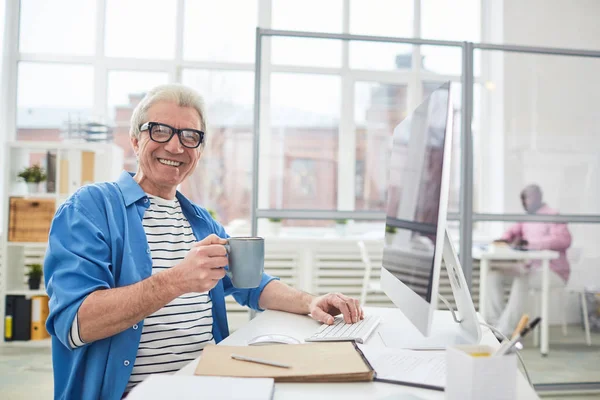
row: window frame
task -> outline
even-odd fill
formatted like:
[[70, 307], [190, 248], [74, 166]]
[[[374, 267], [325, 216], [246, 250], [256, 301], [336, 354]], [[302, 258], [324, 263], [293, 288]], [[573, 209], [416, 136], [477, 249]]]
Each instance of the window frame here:
[[[16, 103], [17, 67], [19, 62], [35, 62], [91, 65], [94, 69], [93, 114], [108, 117], [108, 76], [110, 71], [120, 70], [158, 72], [167, 72], [170, 83], [181, 82], [183, 68], [209, 70], [254, 71], [254, 63], [193, 61], [183, 59], [184, 19], [185, 0], [177, 0], [176, 18], [175, 55], [172, 60], [109, 57], [105, 56], [106, 0], [96, 0], [96, 18], [95, 51], [93, 56], [26, 53], [19, 52], [19, 2], [6, 2], [6, 27], [5, 42], [13, 44], [4, 46], [6, 50], [3, 77], [8, 89], [3, 96], [5, 114], [3, 119], [6, 128], [4, 140], [11, 141], [16, 139]], [[266, 74], [261, 91], [269, 93], [269, 73], [286, 72], [335, 75], [341, 76], [341, 103], [339, 132], [355, 132], [354, 113], [354, 87], [357, 82], [375, 82], [404, 85], [408, 87], [408, 109], [413, 109], [421, 101], [421, 89], [424, 82], [443, 82], [449, 80], [460, 83], [461, 75], [445, 75], [423, 72], [416, 60], [420, 60], [420, 48], [413, 45], [413, 68], [409, 71], [383, 71], [350, 69], [349, 42], [343, 40], [341, 68], [326, 68], [303, 66], [271, 65], [271, 45], [263, 45], [263, 70]], [[348, 167], [338, 169], [337, 210], [353, 211], [355, 200], [356, 134], [339, 134], [338, 163]], [[273, 0], [257, 0], [258, 25], [270, 29]], [[413, 0], [413, 37], [419, 37], [422, 25], [421, 0]], [[351, 0], [343, 0], [342, 33], [350, 33], [350, 14]], [[269, 192], [267, 175], [269, 171], [261, 166], [258, 191], [263, 195]], [[482, 0], [482, 27], [486, 8], [487, 0]], [[482, 41], [486, 38], [486, 31], [482, 30]], [[477, 82], [484, 82], [483, 77], [476, 77]], [[258, 197], [268, 199], [268, 195]]]

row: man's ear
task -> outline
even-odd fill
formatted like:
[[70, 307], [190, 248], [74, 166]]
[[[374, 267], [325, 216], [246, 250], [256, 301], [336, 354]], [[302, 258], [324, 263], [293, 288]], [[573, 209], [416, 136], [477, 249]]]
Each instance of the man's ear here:
[[137, 137], [133, 136], [131, 136], [130, 139], [130, 141], [134, 150], [134, 152], [137, 156], [139, 149], [139, 140]]

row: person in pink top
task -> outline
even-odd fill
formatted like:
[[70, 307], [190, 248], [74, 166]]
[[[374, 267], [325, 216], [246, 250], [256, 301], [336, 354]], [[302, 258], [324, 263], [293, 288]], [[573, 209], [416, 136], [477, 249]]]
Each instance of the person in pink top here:
[[[525, 264], [517, 264], [512, 268], [491, 269], [488, 276], [487, 288], [489, 295], [489, 300], [485, 306], [489, 322], [506, 335], [510, 335], [518, 323], [526, 304], [529, 288], [539, 289], [541, 285], [541, 276], [540, 261], [533, 261]], [[523, 222], [512, 225], [497, 242], [509, 243], [511, 247], [523, 250], [554, 250], [560, 253], [559, 259], [550, 260], [550, 288], [564, 287], [569, 277], [570, 267], [566, 255], [566, 251], [571, 245], [572, 237], [566, 224], [562, 223]], [[542, 191], [538, 185], [528, 185], [521, 193], [521, 200], [525, 211], [529, 214], [540, 214], [553, 215], [559, 213], [543, 202]], [[504, 286], [506, 282], [513, 280], [508, 303], [504, 303]]]

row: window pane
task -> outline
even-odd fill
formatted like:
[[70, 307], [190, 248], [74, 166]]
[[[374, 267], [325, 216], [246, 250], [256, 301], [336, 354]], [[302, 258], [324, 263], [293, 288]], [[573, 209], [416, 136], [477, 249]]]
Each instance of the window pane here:
[[59, 140], [62, 126], [70, 120], [75, 120], [89, 116], [93, 103], [93, 67], [83, 65], [61, 64], [52, 64], [20, 62], [18, 68], [17, 109], [17, 140]]
[[389, 170], [389, 149], [391, 137], [394, 129], [406, 116], [407, 110], [407, 85], [399, 85], [370, 82], [357, 82], [355, 86], [355, 100], [354, 115], [356, 130], [357, 145], [356, 152], [355, 210], [372, 210], [385, 211]]
[[341, 53], [341, 41], [337, 40], [318, 39], [308, 38], [296, 38], [272, 37], [272, 60], [273, 64], [282, 65], [293, 65], [323, 67], [337, 68], [341, 67], [342, 58]]
[[357, 69], [386, 70], [411, 70], [412, 46], [408, 45], [393, 43], [359, 42], [353, 40], [350, 44], [350, 67]]
[[342, 8], [343, 4], [342, 0], [330, 0], [326, 1], [314, 0], [295, 1], [283, 0], [273, 0], [272, 11], [272, 27], [275, 29], [316, 32], [342, 33]]
[[270, 208], [304, 209], [337, 209], [337, 165], [341, 83], [339, 77], [331, 76], [300, 74], [273, 74], [271, 78], [271, 152], [262, 156], [268, 157], [271, 170], [269, 184], [270, 191], [269, 204]]
[[96, 0], [56, 0], [52, 1], [38, 0], [21, 0], [20, 33], [19, 44], [21, 52], [48, 53], [82, 55], [93, 55], [95, 51], [96, 7]]
[[254, 73], [244, 71], [213, 71], [187, 69], [183, 71], [182, 83], [195, 89], [204, 97], [206, 104], [206, 119], [208, 124], [205, 148], [199, 162], [195, 173], [184, 182], [182, 189], [185, 194], [190, 196], [192, 200], [216, 213], [217, 220], [227, 227], [229, 234], [249, 234], [251, 196], [252, 192], [253, 122]]
[[114, 134], [114, 142], [121, 146], [124, 151], [124, 168], [129, 171], [135, 171], [137, 167], [135, 155], [129, 139], [130, 120], [133, 110], [148, 90], [160, 84], [164, 84], [168, 82], [168, 74], [163, 72], [119, 71], [110, 71], [108, 75], [108, 111], [110, 118], [115, 123]]
[[482, 105], [485, 118], [481, 120], [482, 130], [482, 144], [475, 148], [475, 158], [481, 160], [480, 169], [484, 172], [481, 181], [481, 200], [476, 210], [480, 212], [523, 213], [524, 209], [520, 199], [520, 191], [529, 184], [537, 184], [541, 189], [544, 202], [552, 209], [564, 214], [600, 214], [600, 128], [598, 124], [598, 106], [600, 99], [597, 90], [591, 90], [599, 80], [597, 72], [600, 68], [600, 59], [485, 51], [483, 57], [500, 56], [504, 67], [502, 74], [492, 75], [483, 92]]
[[421, 32], [423, 38], [440, 40], [480, 42], [481, 38], [481, 0], [455, 0], [451, 1], [441, 0], [421, 0], [421, 19], [422, 25]]
[[462, 71], [462, 49], [458, 47], [428, 46], [421, 46], [421, 50], [423, 59], [423, 64], [424, 72], [432, 72], [437, 74], [461, 76]]
[[350, 0], [350, 33], [354, 34], [380, 36], [405, 37], [413, 37], [413, 0]]
[[[342, 0], [329, 0], [325, 2], [316, 0], [297, 2], [285, 0], [273, 0], [272, 25], [274, 29], [316, 32], [342, 33]], [[272, 60], [273, 64], [330, 67], [341, 67], [341, 40], [332, 40], [297, 38], [272, 37]]]
[[107, 56], [114, 57], [120, 57], [154, 59], [173, 59], [175, 54], [176, 16], [176, 0], [106, 0], [106, 32], [105, 51]]
[[[168, 83], [169, 76], [166, 72], [121, 71], [120, 71], [110, 71], [108, 77], [108, 110], [111, 117], [117, 123], [123, 123], [128, 124], [131, 116], [131, 112], [147, 91], [159, 85]], [[129, 109], [129, 113], [125, 112]]]
[[185, 4], [184, 55], [184, 59], [210, 61], [249, 62], [254, 62], [255, 54], [255, 32], [257, 24], [257, 0], [222, 0], [218, 1], [204, 0], [186, 0]]
[[[413, 37], [413, 0], [350, 0], [350, 34], [399, 37]], [[411, 46], [393, 43], [377, 42], [365, 42], [351, 41], [349, 47], [350, 67], [359, 69], [392, 70], [410, 68]], [[404, 65], [408, 56], [408, 66]]]

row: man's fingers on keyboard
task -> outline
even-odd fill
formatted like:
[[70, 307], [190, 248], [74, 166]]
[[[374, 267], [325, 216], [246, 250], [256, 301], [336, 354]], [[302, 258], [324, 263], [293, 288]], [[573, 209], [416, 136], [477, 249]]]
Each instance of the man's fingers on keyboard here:
[[352, 314], [350, 306], [340, 295], [338, 295], [335, 301], [334, 307], [335, 305], [342, 313], [344, 317], [345, 322], [349, 324], [353, 323], [352, 322]]
[[319, 308], [315, 308], [314, 312], [312, 314], [313, 318], [318, 321], [326, 324], [331, 325], [334, 323], [334, 318], [329, 314]]
[[354, 299], [349, 298], [346, 302], [347, 303], [351, 313], [352, 324], [358, 322], [359, 318], [358, 319], [359, 316], [358, 305]]
[[355, 313], [354, 316], [353, 314], [354, 322], [359, 322], [361, 319], [361, 311], [360, 302], [356, 299], [352, 299], [355, 309]]
[[346, 304], [349, 310], [350, 316], [350, 322], [348, 322], [348, 319], [346, 318], [347, 323], [355, 323], [359, 321], [359, 308], [360, 308], [358, 300], [349, 297], [342, 294], [338, 294], [337, 296]]

